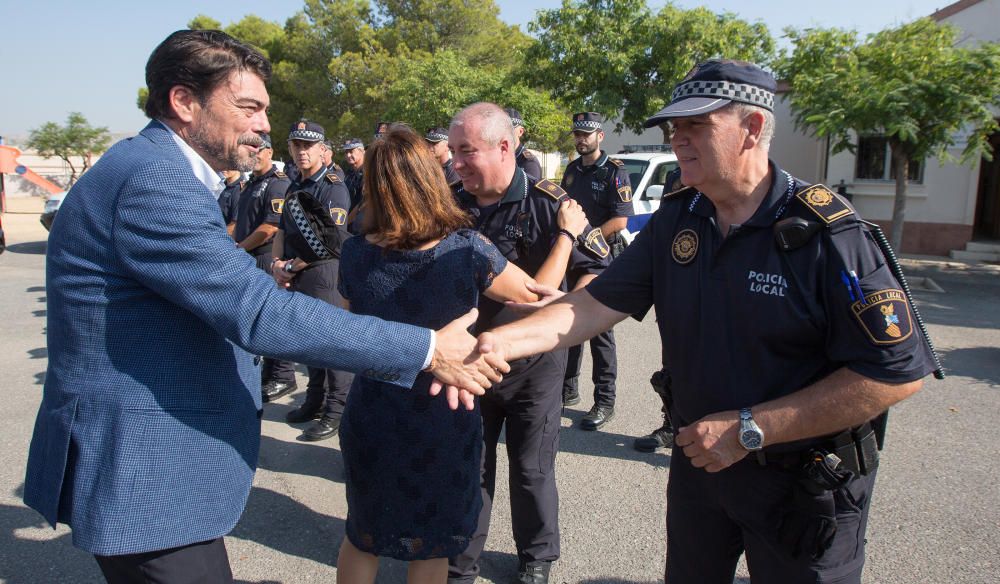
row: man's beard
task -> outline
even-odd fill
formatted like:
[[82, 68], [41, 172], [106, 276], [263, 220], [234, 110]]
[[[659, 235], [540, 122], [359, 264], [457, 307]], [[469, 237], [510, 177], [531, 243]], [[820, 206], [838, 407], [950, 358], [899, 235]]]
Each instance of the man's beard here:
[[584, 144], [576, 144], [575, 148], [578, 153], [582, 156], [588, 155], [592, 153], [596, 150], [596, 146], [592, 146], [588, 144]]
[[263, 140], [255, 134], [250, 134], [242, 136], [238, 139], [236, 148], [229, 149], [223, 140], [217, 140], [211, 133], [205, 125], [200, 125], [189, 135], [193, 146], [205, 154], [210, 160], [214, 160], [221, 169], [230, 170], [237, 170], [241, 172], [253, 172], [257, 164], [259, 150], [245, 157], [241, 157], [239, 145], [249, 145], [259, 148], [263, 146]]

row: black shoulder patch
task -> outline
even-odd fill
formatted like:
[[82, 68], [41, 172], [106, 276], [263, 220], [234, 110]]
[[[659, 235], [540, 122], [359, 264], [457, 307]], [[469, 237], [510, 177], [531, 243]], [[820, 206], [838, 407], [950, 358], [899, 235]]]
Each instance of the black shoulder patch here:
[[275, 172], [275, 176], [278, 178], [287, 178], [287, 176], [283, 171], [277, 170]]
[[840, 220], [854, 215], [853, 210], [841, 197], [822, 184], [817, 184], [801, 190], [796, 194], [796, 198], [808, 208], [828, 226]]
[[608, 158], [609, 162], [610, 162], [616, 166], [620, 167], [624, 167], [624, 162], [618, 159], [612, 158]]
[[566, 191], [562, 189], [559, 185], [547, 179], [540, 179], [534, 186], [555, 200], [561, 202], [567, 198], [568, 198]]
[[341, 179], [335, 174], [331, 173], [327, 173], [326, 177], [328, 181], [335, 184], [342, 183]]
[[588, 233], [584, 239], [584, 247], [593, 253], [597, 257], [602, 259], [607, 257], [610, 252], [610, 248], [599, 228], [594, 228]]

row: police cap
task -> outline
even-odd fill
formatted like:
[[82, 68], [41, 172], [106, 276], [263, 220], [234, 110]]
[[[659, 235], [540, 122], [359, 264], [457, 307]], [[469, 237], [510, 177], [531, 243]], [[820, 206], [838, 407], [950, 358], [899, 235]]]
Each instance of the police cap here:
[[442, 127], [433, 127], [428, 129], [424, 137], [427, 142], [434, 143], [438, 143], [449, 139], [447, 130]]
[[694, 116], [711, 112], [735, 102], [747, 103], [773, 112], [774, 98], [777, 86], [775, 78], [769, 73], [754, 64], [744, 61], [713, 59], [697, 64], [674, 89], [669, 105], [645, 121], [644, 127], [649, 128], [660, 124], [670, 118]]
[[385, 134], [389, 130], [390, 122], [380, 121], [376, 123], [374, 137], [378, 138]]
[[360, 148], [363, 149], [364, 145], [361, 139], [357, 138], [350, 138], [346, 140], [342, 146], [342, 150], [346, 152], [351, 150]]
[[596, 131], [603, 131], [604, 116], [595, 112], [582, 112], [574, 114], [573, 118], [572, 131], [578, 132], [592, 133]]
[[519, 111], [513, 108], [505, 108], [504, 111], [510, 116], [513, 127], [524, 127], [524, 122], [522, 117]]
[[268, 133], [259, 133], [258, 135], [263, 142], [260, 148], [273, 148], [271, 138]]
[[316, 123], [301, 118], [299, 121], [292, 124], [288, 138], [288, 140], [300, 140], [310, 142], [321, 142], [325, 140], [325, 131], [323, 127]]

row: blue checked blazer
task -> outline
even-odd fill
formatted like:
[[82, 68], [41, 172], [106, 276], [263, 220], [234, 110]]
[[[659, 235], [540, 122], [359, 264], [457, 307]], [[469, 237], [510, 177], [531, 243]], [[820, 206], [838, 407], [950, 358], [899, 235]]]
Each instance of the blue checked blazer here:
[[244, 508], [258, 457], [261, 402], [259, 373], [252, 355], [263, 354], [320, 367], [357, 372], [410, 388], [428, 353], [430, 330], [353, 315], [315, 299], [281, 290], [228, 236], [214, 195], [195, 177], [190, 164], [165, 127], [153, 121], [136, 137], [115, 144], [69, 192], [52, 227], [47, 251], [48, 368], [27, 466], [24, 501], [52, 523], [70, 524], [75, 545], [97, 555], [116, 555], [164, 549], [220, 537], [233, 529]]

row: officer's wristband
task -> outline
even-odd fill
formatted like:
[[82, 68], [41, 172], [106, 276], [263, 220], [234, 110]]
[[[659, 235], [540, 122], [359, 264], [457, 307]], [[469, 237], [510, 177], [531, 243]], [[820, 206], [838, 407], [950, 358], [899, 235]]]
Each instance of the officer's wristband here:
[[575, 247], [578, 243], [577, 239], [568, 229], [559, 229], [558, 234], [567, 236]]
[[277, 262], [280, 261], [280, 258], [274, 257], [273, 256], [269, 265], [269, 271], [273, 272], [274, 267]]

